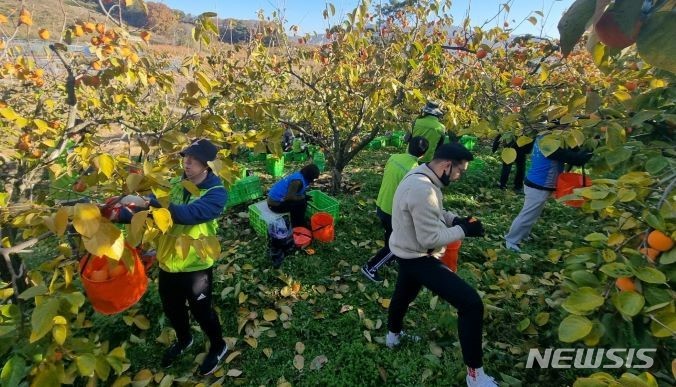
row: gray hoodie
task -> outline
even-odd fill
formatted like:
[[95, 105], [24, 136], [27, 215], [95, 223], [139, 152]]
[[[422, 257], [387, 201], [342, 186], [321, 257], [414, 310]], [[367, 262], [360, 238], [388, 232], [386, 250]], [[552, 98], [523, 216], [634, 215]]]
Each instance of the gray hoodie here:
[[406, 259], [417, 258], [430, 255], [440, 258], [443, 254], [447, 244], [464, 238], [465, 234], [460, 226], [451, 226], [453, 220], [457, 215], [443, 209], [442, 205], [443, 197], [441, 190], [442, 184], [437, 176], [427, 165], [423, 164], [409, 172], [403, 179], [397, 188], [393, 199], [392, 222], [393, 231], [389, 241], [389, 246], [393, 254], [400, 258]]

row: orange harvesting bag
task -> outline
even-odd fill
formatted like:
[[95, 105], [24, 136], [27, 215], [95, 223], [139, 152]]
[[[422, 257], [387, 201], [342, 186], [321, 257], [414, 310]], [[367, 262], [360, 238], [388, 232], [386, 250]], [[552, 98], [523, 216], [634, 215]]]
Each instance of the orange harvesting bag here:
[[454, 272], [457, 272], [457, 264], [458, 260], [459, 252], [462, 242], [462, 240], [457, 240], [459, 241], [452, 242], [447, 245], [444, 255], [441, 257], [441, 261], [447, 266]]
[[95, 310], [103, 314], [110, 315], [122, 312], [137, 303], [146, 291], [148, 281], [145, 268], [136, 249], [127, 247], [130, 251], [134, 262], [133, 270], [129, 271], [122, 261], [115, 262], [105, 257], [86, 255], [80, 260], [79, 267], [82, 281], [87, 297]]

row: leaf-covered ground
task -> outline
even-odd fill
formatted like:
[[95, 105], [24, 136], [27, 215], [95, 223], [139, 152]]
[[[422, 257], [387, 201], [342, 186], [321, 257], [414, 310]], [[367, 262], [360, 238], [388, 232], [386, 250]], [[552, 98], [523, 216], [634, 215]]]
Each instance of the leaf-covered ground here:
[[[396, 263], [381, 272], [387, 280], [382, 284], [373, 284], [361, 275], [359, 268], [382, 244], [382, 231], [375, 213], [375, 203], [383, 166], [390, 153], [404, 151], [387, 148], [376, 151], [364, 151], [347, 171], [347, 183], [355, 189], [353, 193], [339, 196], [341, 217], [336, 225], [336, 241], [330, 244], [313, 244], [315, 255], [300, 252], [288, 257], [279, 271], [271, 267], [264, 240], [254, 234], [248, 223], [245, 205], [232, 208], [222, 221], [224, 258], [216, 264], [214, 298], [230, 348], [227, 359], [213, 377], [201, 379], [194, 373], [206, 349], [199, 327], [193, 322], [196, 345], [174, 366], [165, 370], [158, 368], [162, 353], [174, 336], [162, 312], [157, 290], [157, 269], [151, 272], [152, 282], [146, 295], [136, 309], [121, 317], [93, 316], [93, 323], [112, 343], [128, 340], [127, 354], [131, 361], [131, 374], [141, 380], [153, 377], [155, 383], [175, 381], [189, 384], [314, 385], [464, 385], [465, 371], [457, 339], [455, 310], [424, 289], [406, 315], [405, 329], [424, 338], [418, 343], [408, 343], [393, 351], [384, 346], [388, 305], [396, 279]], [[495, 186], [499, 172], [499, 161], [484, 148], [479, 148], [480, 159], [460, 181], [450, 186], [445, 193], [445, 206], [459, 213], [481, 217], [487, 231], [486, 238], [465, 240], [461, 248], [459, 274], [479, 290], [487, 306], [485, 320], [485, 369], [504, 385], [572, 384], [574, 376], [566, 370], [526, 370], [524, 366], [528, 348], [562, 347], [557, 338], [560, 296], [559, 286], [562, 280], [560, 258], [594, 226], [577, 211], [551, 201], [534, 230], [533, 237], [521, 254], [506, 252], [501, 240], [522, 204], [522, 196], [510, 190], [498, 190]], [[273, 180], [263, 172], [263, 164], [248, 165], [265, 176], [266, 187]], [[300, 165], [287, 166], [287, 172]]]

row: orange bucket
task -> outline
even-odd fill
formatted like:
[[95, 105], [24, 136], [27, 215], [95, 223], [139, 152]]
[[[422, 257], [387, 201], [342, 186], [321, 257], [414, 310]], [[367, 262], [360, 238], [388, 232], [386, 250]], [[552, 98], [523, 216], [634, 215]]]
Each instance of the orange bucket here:
[[321, 242], [332, 242], [334, 238], [334, 220], [332, 216], [328, 213], [324, 212], [318, 212], [311, 216], [311, 222], [312, 234], [313, 238]]
[[144, 266], [136, 249], [129, 248], [134, 262], [133, 272], [128, 270], [121, 261], [109, 271], [109, 259], [105, 257], [93, 257], [89, 254], [84, 256], [79, 263], [81, 278], [87, 297], [95, 310], [103, 314], [110, 315], [122, 312], [137, 303], [146, 291], [148, 282]]
[[[556, 189], [553, 196], [557, 199], [567, 195], [572, 194], [574, 189], [586, 187], [593, 185], [591, 179], [583, 174], [566, 172], [558, 174]], [[581, 207], [584, 203], [586, 199], [578, 199], [574, 200], [569, 200], [564, 202], [565, 205], [572, 207]]]
[[304, 227], [293, 227], [293, 236], [295, 245], [299, 248], [303, 248], [309, 246], [312, 241], [312, 232], [308, 229]]
[[457, 264], [459, 252], [462, 242], [462, 240], [457, 240], [459, 241], [452, 242], [447, 245], [444, 255], [441, 257], [441, 261], [447, 266], [454, 272], [457, 272]]

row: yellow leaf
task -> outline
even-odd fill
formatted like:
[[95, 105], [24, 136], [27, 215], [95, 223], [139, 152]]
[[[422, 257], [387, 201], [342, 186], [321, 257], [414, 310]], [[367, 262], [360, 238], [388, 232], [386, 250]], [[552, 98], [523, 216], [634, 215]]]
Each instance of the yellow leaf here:
[[124, 237], [119, 229], [109, 222], [101, 222], [100, 226], [95, 234], [91, 237], [83, 237], [84, 246], [90, 253], [96, 256], [105, 256], [118, 261], [122, 256], [124, 249]]
[[96, 234], [100, 227], [101, 221], [101, 216], [99, 208], [93, 204], [84, 204], [80, 203], [75, 205], [73, 211], [74, 212], [73, 219], [73, 225], [76, 231], [85, 237], [91, 237]]
[[304, 343], [300, 342], [297, 342], [295, 345], [295, 349], [298, 354], [303, 354], [305, 347]]
[[391, 300], [387, 298], [381, 298], [380, 300], [379, 298], [379, 303], [385, 308], [389, 308], [390, 302]]
[[217, 236], [211, 236], [202, 239], [203, 244], [203, 248], [206, 254], [206, 256], [215, 259], [219, 259], [221, 252], [221, 246]]
[[501, 157], [504, 163], [509, 164], [513, 163], [516, 159], [517, 154], [515, 149], [513, 148], [504, 148], [502, 151]]
[[225, 361], [226, 364], [232, 362], [237, 356], [241, 355], [241, 352], [239, 351], [235, 351], [231, 353], [227, 356], [227, 357]]
[[4, 24], [8, 22], [8, 18], [5, 15], [1, 14], [0, 15], [0, 24]]
[[277, 319], [278, 315], [276, 311], [272, 309], [265, 309], [263, 315], [265, 321], [274, 321]]
[[258, 342], [255, 338], [251, 337], [246, 337], [245, 336], [244, 341], [253, 348], [257, 348], [258, 344]]
[[134, 318], [134, 323], [138, 328], [142, 330], [146, 330], [150, 328], [150, 323], [148, 319], [143, 315], [136, 315]]
[[19, 24], [24, 24], [30, 27], [33, 23], [31, 15], [29, 11], [24, 8], [20, 11]]
[[132, 173], [127, 176], [126, 181], [127, 186], [129, 192], [136, 192], [138, 188], [144, 177], [145, 176], [136, 173]]
[[240, 292], [238, 296], [238, 298], [239, 304], [240, 304], [244, 303], [247, 299], [248, 297], [245, 293], [241, 292]]
[[98, 158], [99, 171], [101, 171], [106, 177], [111, 178], [115, 168], [115, 162], [111, 155], [105, 154], [101, 154]]
[[182, 235], [176, 238], [175, 245], [175, 249], [177, 254], [183, 259], [187, 257], [189, 253], [193, 243], [193, 239], [186, 235]]
[[68, 223], [68, 210], [64, 207], [59, 208], [59, 209], [54, 217], [54, 221], [55, 233], [57, 236], [61, 236], [65, 233]]
[[59, 345], [63, 345], [67, 336], [67, 327], [68, 326], [59, 324], [60, 325], [54, 325], [52, 329], [52, 334], [55, 342]]
[[113, 384], [112, 383], [111, 387], [122, 387], [131, 384], [131, 378], [128, 376], [124, 375], [117, 378]]
[[625, 236], [623, 234], [619, 233], [612, 233], [608, 238], [607, 245], [610, 246], [616, 246], [621, 244], [625, 240]]
[[149, 384], [153, 375], [151, 370], [147, 369], [143, 369], [140, 371], [134, 376], [133, 381], [133, 386], [136, 387], [144, 387]]
[[522, 147], [532, 142], [533, 140], [533, 139], [527, 136], [520, 136], [517, 140], [516, 142], [519, 147]]
[[[128, 238], [131, 240], [139, 240], [138, 238], [143, 236], [143, 230], [145, 226], [148, 215], [148, 211], [139, 211], [132, 216], [130, 227], [130, 230], [128, 230]], [[136, 244], [132, 243], [133, 246], [136, 246]]]
[[199, 197], [201, 194], [199, 188], [192, 182], [188, 180], [183, 180], [182, 179], [181, 184], [192, 196]]
[[165, 208], [156, 209], [152, 210], [153, 218], [158, 228], [164, 233], [165, 233], [172, 227], [173, 223], [169, 210]]

